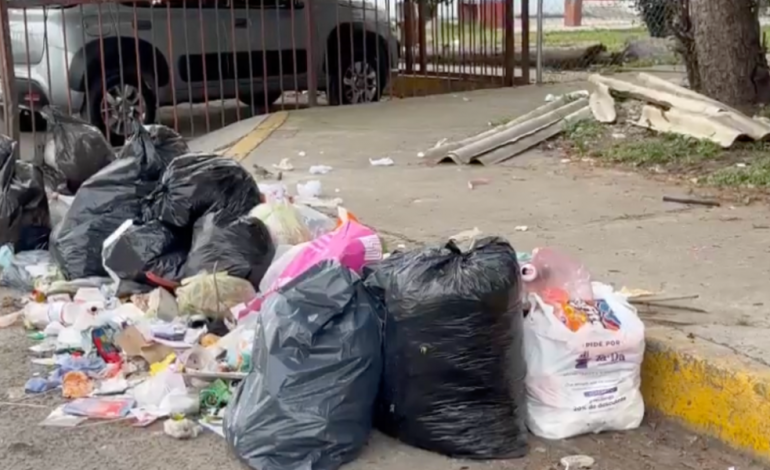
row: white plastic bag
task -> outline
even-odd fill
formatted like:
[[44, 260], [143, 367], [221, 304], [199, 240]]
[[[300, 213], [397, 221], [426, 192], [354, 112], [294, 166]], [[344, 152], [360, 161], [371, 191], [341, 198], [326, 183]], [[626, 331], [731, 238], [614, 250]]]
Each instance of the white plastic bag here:
[[291, 203], [285, 202], [278, 202], [259, 204], [250, 212], [249, 216], [259, 218], [268, 228], [276, 245], [283, 244], [294, 245], [312, 240], [312, 234], [305, 223], [301, 214]]
[[640, 389], [640, 374], [645, 345], [643, 324], [632, 307], [625, 298], [613, 292], [613, 287], [593, 281], [592, 285], [596, 309], [592, 319], [601, 321], [588, 322], [575, 332], [569, 330], [554, 314], [554, 308], [535, 294], [530, 294], [531, 311], [525, 319], [524, 349], [528, 372], [526, 381], [528, 413], [527, 425], [533, 434], [548, 439], [563, 439], [583, 434], [634, 429], [640, 425], [644, 414], [644, 404]]

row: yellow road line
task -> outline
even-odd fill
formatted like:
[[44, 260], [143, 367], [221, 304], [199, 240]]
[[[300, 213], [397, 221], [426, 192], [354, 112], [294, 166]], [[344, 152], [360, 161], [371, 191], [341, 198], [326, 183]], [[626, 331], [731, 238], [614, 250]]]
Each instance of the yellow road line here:
[[694, 431], [712, 436], [731, 446], [748, 452], [765, 460], [770, 460], [770, 368], [737, 353], [726, 347], [688, 336], [681, 332], [667, 328], [649, 327], [647, 334], [647, 346], [642, 371], [642, 391], [647, 407], [679, 420]]
[[279, 111], [271, 114], [263, 120], [251, 131], [223, 152], [223, 155], [234, 159], [239, 162], [248, 156], [276, 130], [282, 126], [288, 117], [288, 112], [284, 111]]

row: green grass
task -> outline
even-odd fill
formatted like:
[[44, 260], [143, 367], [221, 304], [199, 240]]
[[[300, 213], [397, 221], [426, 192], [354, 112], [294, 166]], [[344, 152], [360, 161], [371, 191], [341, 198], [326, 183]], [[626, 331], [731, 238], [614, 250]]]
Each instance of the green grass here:
[[758, 142], [738, 142], [729, 150], [723, 149], [715, 143], [674, 134], [633, 134], [620, 139], [613, 138], [611, 128], [592, 120], [573, 123], [566, 129], [563, 137], [573, 155], [582, 157], [589, 156], [601, 161], [640, 169], [665, 168], [673, 174], [680, 174], [689, 177], [695, 175], [701, 184], [728, 188], [749, 188], [770, 189], [770, 143]]
[[573, 150], [577, 152], [579, 156], [585, 156], [591, 154], [592, 150], [596, 150], [597, 146], [597, 140], [605, 134], [606, 128], [600, 123], [592, 119], [570, 123], [565, 130], [564, 135], [566, 139], [571, 143]]
[[722, 152], [721, 147], [710, 141], [699, 140], [672, 134], [652, 135], [640, 141], [628, 141], [622, 140], [614, 143], [602, 152], [602, 156], [611, 162], [629, 165], [636, 167], [648, 167], [658, 165], [690, 165], [707, 160], [718, 158]]
[[770, 157], [764, 157], [753, 161], [751, 164], [743, 167], [733, 166], [718, 170], [709, 175], [706, 179], [707, 184], [720, 187], [742, 187], [765, 188], [770, 188]]
[[[631, 28], [627, 29], [564, 30], [550, 30], [544, 31], [543, 38], [544, 47], [566, 47], [577, 46], [598, 42], [604, 44], [608, 51], [613, 52], [622, 51], [627, 41], [632, 39], [648, 37], [646, 28]], [[457, 40], [464, 49], [472, 45], [482, 49], [490, 49], [494, 46], [503, 46], [505, 34], [503, 29], [487, 28], [477, 24], [466, 25], [462, 27], [456, 22], [440, 22], [434, 27], [428, 26], [426, 32], [429, 42], [438, 45], [453, 45]], [[532, 32], [529, 39], [532, 47], [536, 46], [537, 34]], [[516, 33], [515, 43], [520, 44], [521, 40], [521, 33]]]

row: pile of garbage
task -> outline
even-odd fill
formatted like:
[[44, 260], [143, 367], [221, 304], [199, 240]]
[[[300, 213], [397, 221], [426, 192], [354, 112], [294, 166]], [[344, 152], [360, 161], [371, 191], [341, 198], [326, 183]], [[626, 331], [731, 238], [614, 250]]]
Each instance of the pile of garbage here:
[[[205, 428], [222, 436], [236, 456], [255, 470], [302, 468], [334, 470], [358, 457], [374, 427], [412, 446], [454, 457], [477, 459], [519, 458], [527, 454], [528, 431], [555, 440], [585, 433], [637, 428], [645, 409], [639, 387], [645, 328], [627, 298], [605, 284], [593, 282], [584, 266], [548, 248], [520, 254], [503, 238], [474, 236], [469, 240], [452, 239], [441, 245], [389, 252], [376, 232], [341, 207], [331, 216], [294, 202], [287, 189], [262, 191], [236, 162], [218, 156], [189, 153], [181, 138], [166, 127], [139, 128], [123, 149], [79, 185], [69, 201], [56, 195], [34, 198], [42, 189], [31, 182], [31, 169], [4, 155], [13, 173], [0, 196], [0, 222], [15, 227], [0, 251], [0, 285], [25, 291], [23, 309], [0, 318], [2, 328], [23, 322], [36, 344], [30, 348], [34, 363], [47, 371], [28, 379], [26, 393], [60, 393], [64, 400], [41, 425], [74, 427], [88, 420], [124, 420], [143, 427], [162, 419], [165, 434], [182, 439], [196, 438]], [[42, 241], [30, 251], [23, 234], [40, 225], [51, 231], [48, 251]], [[67, 205], [66, 211], [41, 223], [36, 212]], [[13, 149], [8, 138], [0, 149]]]

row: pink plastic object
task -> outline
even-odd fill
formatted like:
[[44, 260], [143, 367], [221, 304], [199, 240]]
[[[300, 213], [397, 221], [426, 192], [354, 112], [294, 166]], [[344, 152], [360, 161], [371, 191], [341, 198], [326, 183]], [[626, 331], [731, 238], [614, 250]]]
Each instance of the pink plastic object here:
[[367, 263], [382, 259], [383, 251], [381, 241], [374, 231], [369, 228], [354, 221], [349, 220], [333, 231], [318, 238], [309, 243], [288, 265], [266, 292], [261, 293], [247, 305], [244, 313], [259, 311], [264, 298], [284, 285], [294, 279], [319, 262], [327, 260], [337, 260], [343, 265], [359, 273]]
[[562, 291], [568, 294], [569, 299], [576, 300], [593, 301], [593, 295], [590, 274], [584, 265], [551, 248], [539, 248], [534, 250], [530, 264], [535, 268], [536, 277], [525, 285], [528, 292], [536, 293], [542, 297], [550, 297], [554, 291]]

